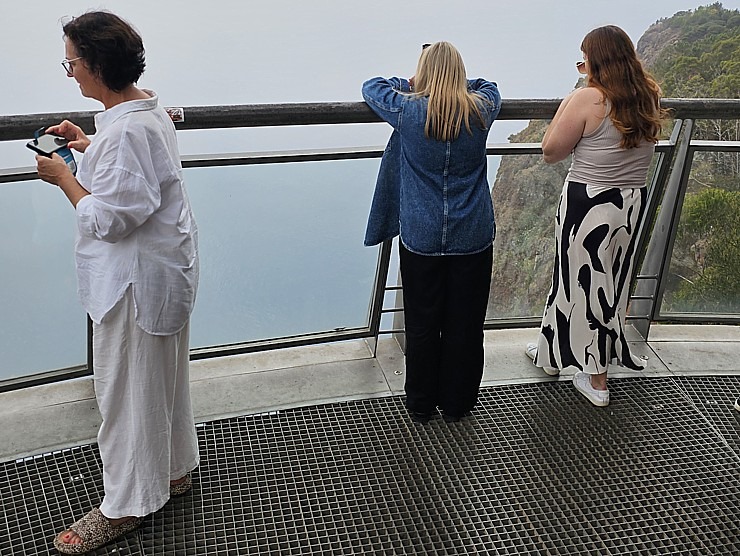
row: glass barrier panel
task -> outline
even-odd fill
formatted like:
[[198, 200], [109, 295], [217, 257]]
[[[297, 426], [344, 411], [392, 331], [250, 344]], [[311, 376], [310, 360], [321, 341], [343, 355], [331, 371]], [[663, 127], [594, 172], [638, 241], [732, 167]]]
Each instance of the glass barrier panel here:
[[491, 159], [501, 158], [492, 188], [496, 226], [496, 237], [494, 243], [494, 260], [487, 316], [487, 320], [508, 318], [541, 316], [546, 296], [550, 286], [555, 245], [554, 233], [555, 215], [557, 205], [570, 160], [553, 165], [545, 164], [540, 154], [534, 155], [507, 155], [503, 157], [489, 157], [489, 165], [493, 166]]
[[[492, 168], [496, 168], [495, 180], [490, 176], [496, 223], [492, 277], [487, 316], [488, 322], [513, 318], [541, 318], [545, 303], [551, 284], [555, 250], [555, 218], [560, 196], [571, 162], [570, 157], [555, 164], [546, 164], [540, 154], [530, 155], [506, 155], [502, 157], [489, 157], [489, 174]], [[658, 155], [655, 155], [646, 182], [652, 183]], [[501, 158], [500, 164], [490, 159]]]
[[25, 376], [47, 371], [87, 364], [87, 335], [86, 316], [78, 300], [74, 258], [75, 218], [74, 210], [60, 189], [38, 180], [31, 180], [15, 183], [0, 184], [0, 203], [4, 213], [0, 225], [0, 324], [0, 380]]
[[201, 264], [201, 280], [191, 327], [191, 348], [198, 348], [367, 326], [379, 249], [363, 247], [364, 232], [380, 159], [368, 159], [198, 168], [185, 169], [185, 179], [199, 229]]
[[674, 245], [661, 308], [661, 315], [669, 317], [671, 313], [689, 313], [740, 314], [740, 154], [725, 152], [695, 152]]

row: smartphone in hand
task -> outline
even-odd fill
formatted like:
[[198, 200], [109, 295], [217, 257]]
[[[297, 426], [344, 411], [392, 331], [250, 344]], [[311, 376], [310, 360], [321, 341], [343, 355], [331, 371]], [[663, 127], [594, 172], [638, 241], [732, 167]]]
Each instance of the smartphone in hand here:
[[28, 142], [26, 146], [35, 152], [44, 156], [51, 157], [55, 152], [61, 156], [65, 161], [71, 172], [76, 176], [77, 166], [74, 157], [68, 146], [69, 141], [63, 137], [43, 133], [44, 128], [41, 128], [34, 133], [34, 139]]

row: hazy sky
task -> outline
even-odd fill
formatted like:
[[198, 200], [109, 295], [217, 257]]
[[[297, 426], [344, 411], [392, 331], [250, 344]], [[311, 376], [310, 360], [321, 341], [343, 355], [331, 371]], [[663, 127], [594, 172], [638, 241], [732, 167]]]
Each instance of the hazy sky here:
[[[360, 101], [360, 83], [373, 75], [413, 75], [421, 43], [447, 39], [461, 49], [470, 77], [482, 76], [497, 81], [504, 98], [557, 98], [569, 93], [578, 77], [573, 63], [580, 58], [579, 45], [585, 33], [597, 26], [616, 23], [636, 41], [654, 21], [703, 4], [698, 0], [572, 0], [566, 3], [549, 0], [380, 0], [357, 2], [350, 0], [274, 0], [257, 2], [248, 0], [110, 0], [98, 3], [78, 0], [5, 0], [0, 22], [4, 76], [0, 96], [0, 114], [12, 114], [101, 109], [101, 104], [81, 97], [74, 81], [66, 77], [59, 63], [64, 54], [60, 19], [92, 9], [109, 9], [129, 20], [142, 34], [147, 52], [147, 70], [139, 84], [156, 90], [165, 106], [334, 101]], [[262, 136], [244, 135], [246, 143], [230, 149], [231, 144], [181, 134], [183, 152], [224, 149], [240, 151], [298, 147], [285, 139], [293, 132], [284, 130], [263, 130]], [[347, 128], [332, 139], [329, 131], [319, 144], [349, 140], [360, 144], [381, 144], [389, 133], [380, 124], [353, 128], [355, 139], [347, 137]], [[492, 141], [499, 142], [523, 127], [520, 123], [499, 123], [491, 134]], [[28, 164], [21, 144], [12, 149], [13, 164], [0, 157], [0, 164], [19, 166]], [[724, 1], [726, 9], [740, 8], [740, 0]]]

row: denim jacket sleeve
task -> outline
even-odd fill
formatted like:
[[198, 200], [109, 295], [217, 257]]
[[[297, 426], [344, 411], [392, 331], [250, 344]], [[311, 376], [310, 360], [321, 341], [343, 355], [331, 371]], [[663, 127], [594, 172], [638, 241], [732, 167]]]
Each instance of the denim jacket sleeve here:
[[399, 235], [400, 231], [399, 219], [400, 215], [400, 136], [398, 131], [394, 130], [389, 140], [381, 160], [365, 234], [364, 245], [369, 246], [376, 245]]
[[364, 242], [365, 246], [373, 246], [399, 235], [400, 175], [400, 136], [398, 130], [404, 96], [401, 92], [410, 92], [411, 88], [407, 80], [395, 77], [387, 79], [378, 77], [364, 82], [362, 89], [363, 98], [378, 116], [395, 128], [381, 160], [366, 230]]
[[468, 87], [469, 91], [475, 93], [487, 101], [487, 106], [485, 106], [492, 122], [497, 117], [501, 107], [501, 97], [496, 83], [480, 78], [468, 80]]
[[376, 77], [365, 82], [362, 87], [362, 94], [365, 101], [378, 116], [388, 123], [396, 130], [399, 124], [402, 106], [405, 97], [404, 92], [410, 92], [409, 82], [406, 79], [395, 77], [388, 78]]

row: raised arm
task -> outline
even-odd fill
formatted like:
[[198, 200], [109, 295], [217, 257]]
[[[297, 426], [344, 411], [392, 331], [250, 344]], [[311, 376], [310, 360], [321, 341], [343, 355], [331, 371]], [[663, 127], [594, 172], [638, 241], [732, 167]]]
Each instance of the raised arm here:
[[495, 120], [501, 108], [501, 96], [497, 84], [481, 78], [468, 79], [468, 87], [469, 91], [476, 94], [490, 103], [492, 107], [489, 111], [490, 117]]
[[395, 128], [398, 127], [401, 108], [405, 97], [404, 93], [410, 92], [411, 88], [408, 80], [396, 77], [387, 78], [375, 77], [365, 82], [362, 87], [362, 94], [364, 99], [378, 116]]
[[598, 109], [601, 99], [601, 93], [594, 88], [586, 87], [575, 91], [568, 95], [561, 103], [542, 140], [543, 157], [546, 163], [552, 164], [565, 159], [573, 150], [575, 146], [584, 134], [589, 119], [598, 118]]

